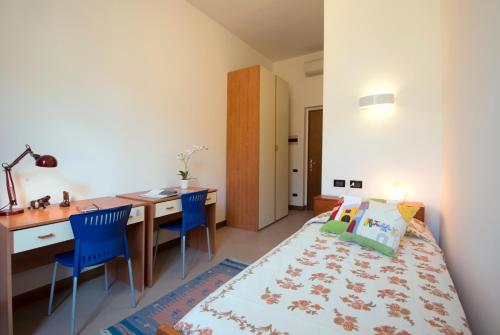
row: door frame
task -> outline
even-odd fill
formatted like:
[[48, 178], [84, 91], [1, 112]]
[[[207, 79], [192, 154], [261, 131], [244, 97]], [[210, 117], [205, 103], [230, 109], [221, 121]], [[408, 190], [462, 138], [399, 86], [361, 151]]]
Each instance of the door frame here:
[[304, 145], [303, 168], [304, 173], [303, 177], [303, 206], [307, 208], [308, 189], [307, 185], [308, 179], [308, 152], [309, 130], [309, 112], [313, 111], [322, 110], [324, 114], [323, 105], [315, 105], [317, 106], [306, 107], [304, 110], [304, 116], [305, 120], [304, 125], [304, 135], [305, 133], [304, 141]]

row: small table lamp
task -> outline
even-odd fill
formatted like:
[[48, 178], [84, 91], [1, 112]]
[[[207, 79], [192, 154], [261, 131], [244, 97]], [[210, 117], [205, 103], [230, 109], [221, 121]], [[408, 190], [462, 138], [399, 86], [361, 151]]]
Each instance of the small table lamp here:
[[26, 150], [17, 158], [10, 164], [5, 163], [1, 164], [4, 169], [6, 176], [6, 182], [7, 190], [9, 201], [9, 208], [4, 210], [0, 210], [0, 216], [7, 216], [19, 214], [23, 213], [25, 209], [19, 208], [14, 208], [14, 206], [17, 206], [17, 202], [14, 184], [13, 179], [11, 173], [12, 168], [20, 162], [23, 158], [29, 154], [35, 159], [35, 165], [39, 167], [50, 168], [56, 167], [58, 163], [55, 157], [48, 155], [39, 155], [34, 153], [31, 149], [29, 145], [26, 145]]

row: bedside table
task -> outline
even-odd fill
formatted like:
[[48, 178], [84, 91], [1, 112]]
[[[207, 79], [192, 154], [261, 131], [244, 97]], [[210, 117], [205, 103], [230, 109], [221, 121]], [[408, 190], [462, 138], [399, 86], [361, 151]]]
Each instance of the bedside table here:
[[332, 210], [335, 205], [340, 198], [335, 196], [322, 195], [318, 195], [314, 197], [314, 202], [313, 207], [315, 216], [328, 211]]

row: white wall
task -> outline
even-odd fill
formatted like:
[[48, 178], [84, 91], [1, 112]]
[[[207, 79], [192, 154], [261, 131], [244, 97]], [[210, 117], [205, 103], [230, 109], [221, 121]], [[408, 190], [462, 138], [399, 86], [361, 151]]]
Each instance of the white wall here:
[[499, 108], [500, 104], [500, 2], [495, 0], [474, 1], [470, 0], [442, 0], [443, 57], [443, 123], [444, 127], [442, 219], [442, 242], [449, 268], [458, 290], [471, 327], [474, 334], [498, 334], [500, 327], [500, 270], [498, 266], [500, 226], [497, 213], [500, 184], [500, 157], [499, 153], [500, 133], [498, 129], [500, 122]]
[[[302, 206], [306, 204], [304, 178], [305, 166], [304, 162], [305, 138], [305, 108], [310, 107], [323, 105], [323, 75], [308, 77], [304, 76], [304, 62], [323, 58], [323, 51], [318, 52], [280, 61], [273, 64], [275, 73], [289, 83], [290, 108], [290, 126], [289, 135], [298, 135], [298, 143], [289, 145], [289, 160], [290, 164], [289, 168], [290, 174], [289, 201], [290, 205], [298, 206]], [[297, 173], [292, 172], [293, 168], [298, 169]], [[297, 197], [292, 196], [293, 193], [297, 193]]]
[[[406, 185], [407, 200], [424, 202], [426, 209], [426, 219], [435, 235], [439, 236], [440, 210], [441, 133], [440, 18], [440, 3], [434, 0], [409, 1], [391, 0], [331, 0], [325, 2], [325, 38], [323, 174], [323, 194], [342, 194], [344, 189], [333, 189], [333, 179], [358, 179], [364, 182], [362, 192], [349, 192], [366, 196], [388, 197], [392, 183], [399, 180]], [[358, 100], [363, 95], [387, 92], [396, 94], [396, 105], [391, 111], [367, 110], [359, 111]]]
[[[177, 171], [181, 166], [175, 154], [193, 144], [207, 145], [210, 149], [193, 158], [191, 168], [193, 175], [199, 178], [199, 184], [218, 188], [217, 221], [225, 220], [226, 177], [226, 73], [231, 70], [260, 63], [272, 69], [271, 62], [186, 2], [177, 0], [152, 1], [79, 1], [49, 0], [45, 1], [5, 0], [0, 3], [0, 161], [10, 162], [23, 150], [27, 142], [36, 152], [54, 154], [60, 163], [56, 169], [37, 169], [29, 157], [14, 169], [18, 196], [24, 206], [28, 200], [51, 194], [55, 204], [61, 200], [63, 190], [69, 191], [74, 199], [111, 195], [177, 184]], [[4, 186], [0, 198], [1, 205], [7, 202]], [[27, 278], [26, 282], [31, 283], [33, 278]]]

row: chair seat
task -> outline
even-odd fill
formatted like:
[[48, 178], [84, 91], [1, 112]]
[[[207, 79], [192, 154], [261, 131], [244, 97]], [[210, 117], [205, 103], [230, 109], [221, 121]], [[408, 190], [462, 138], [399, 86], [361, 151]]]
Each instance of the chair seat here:
[[[64, 266], [73, 268], [74, 266], [74, 251], [68, 251], [70, 252], [61, 253], [54, 256], [55, 260], [59, 263]], [[103, 261], [94, 265], [100, 265], [105, 263], [115, 258], [114, 256], [104, 259], [101, 260]]]
[[67, 267], [74, 267], [74, 251], [70, 251], [68, 252], [62, 253], [55, 255], [55, 258], [57, 262]]
[[179, 232], [182, 231], [182, 218], [165, 224], [160, 225], [159, 228], [164, 230], [175, 231]]

